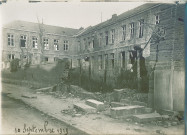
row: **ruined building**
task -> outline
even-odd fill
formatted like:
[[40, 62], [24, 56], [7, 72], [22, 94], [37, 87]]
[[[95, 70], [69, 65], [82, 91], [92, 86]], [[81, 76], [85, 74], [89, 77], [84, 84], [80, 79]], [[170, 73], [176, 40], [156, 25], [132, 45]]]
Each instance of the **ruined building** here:
[[[3, 61], [4, 65], [11, 59], [18, 58], [23, 60], [28, 57], [29, 61], [33, 64], [38, 64], [41, 62], [52, 62], [59, 58], [61, 59], [68, 58], [71, 62], [72, 68], [80, 68], [82, 73], [87, 75], [90, 79], [99, 81], [107, 84], [113, 87], [117, 85], [118, 77], [122, 74], [127, 75], [125, 74], [128, 70], [135, 78], [131, 78], [130, 83], [135, 82], [141, 86], [137, 89], [147, 89], [149, 94], [149, 104], [157, 108], [182, 111], [184, 110], [184, 76], [185, 72], [184, 67], [184, 13], [185, 5], [177, 4], [146, 4], [119, 15], [114, 14], [111, 19], [91, 27], [84, 29], [72, 29], [18, 21], [11, 23], [3, 27]], [[44, 46], [43, 50], [41, 47], [42, 43]]]

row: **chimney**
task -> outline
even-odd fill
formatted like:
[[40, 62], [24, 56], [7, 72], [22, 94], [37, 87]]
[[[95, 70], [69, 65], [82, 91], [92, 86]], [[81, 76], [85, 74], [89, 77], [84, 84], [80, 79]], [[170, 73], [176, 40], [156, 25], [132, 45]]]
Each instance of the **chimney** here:
[[117, 14], [113, 14], [112, 16], [112, 20], [115, 20], [117, 18]]

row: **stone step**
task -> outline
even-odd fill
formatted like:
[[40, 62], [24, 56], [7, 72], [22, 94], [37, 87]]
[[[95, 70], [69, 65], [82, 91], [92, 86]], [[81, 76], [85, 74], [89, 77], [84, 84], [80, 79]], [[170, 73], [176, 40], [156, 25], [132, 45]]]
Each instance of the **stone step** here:
[[144, 107], [144, 113], [152, 113], [154, 110], [151, 108], [146, 107], [145, 109]]
[[163, 115], [167, 115], [172, 116], [180, 114], [179, 113], [179, 112], [171, 110], [161, 109], [159, 109], [157, 110], [159, 114]]
[[104, 111], [105, 110], [105, 106], [104, 103], [93, 99], [88, 99], [87, 101], [86, 99], [86, 104], [97, 109], [97, 111]]
[[35, 91], [39, 91], [43, 92], [47, 91], [51, 91], [53, 87], [46, 87], [44, 88], [40, 88], [35, 90]]
[[97, 111], [96, 108], [94, 108], [83, 103], [77, 103], [73, 104], [74, 108], [80, 111], [91, 113], [95, 113]]
[[124, 89], [114, 89], [113, 93], [114, 99], [114, 101], [120, 101], [121, 96], [124, 91]]
[[147, 106], [147, 103], [138, 101], [133, 101], [132, 100], [131, 105], [138, 105], [143, 106]]
[[120, 102], [111, 102], [111, 107], [119, 107], [126, 106], [128, 105]]
[[131, 102], [133, 102], [127, 99], [121, 99], [120, 102], [128, 105], [131, 105]]
[[161, 120], [162, 118], [160, 114], [156, 113], [148, 113], [150, 114], [145, 114], [133, 115], [133, 119], [136, 121], [141, 123], [142, 122], [148, 122], [157, 120]]
[[110, 109], [110, 113], [112, 118], [118, 118], [125, 117], [123, 118], [131, 116], [135, 114], [139, 114], [143, 112], [144, 112], [144, 106], [125, 106], [123, 107], [115, 107]]

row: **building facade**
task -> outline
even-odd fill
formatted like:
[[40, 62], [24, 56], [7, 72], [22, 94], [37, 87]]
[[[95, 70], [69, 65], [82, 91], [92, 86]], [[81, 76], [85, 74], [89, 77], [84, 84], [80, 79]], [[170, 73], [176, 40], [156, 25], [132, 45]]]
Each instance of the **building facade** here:
[[23, 65], [27, 62], [31, 64], [40, 64], [41, 62], [50, 63], [54, 62], [58, 59], [69, 58], [71, 59], [71, 55], [75, 52], [75, 48], [74, 46], [76, 41], [74, 36], [79, 30], [75, 29], [58, 27], [54, 26], [47, 25], [35, 23], [26, 22], [22, 21], [15, 21], [3, 27], [3, 41], [2, 60], [4, 65], [1, 67], [6, 67], [9, 62], [13, 59], [17, 58], [21, 60], [21, 65]]
[[[149, 105], [159, 109], [160, 108], [172, 110], [184, 111], [184, 76], [185, 72], [184, 67], [184, 14], [185, 4], [146, 4], [131, 10], [130, 10], [120, 15], [113, 14], [112, 18], [95, 26], [80, 30], [56, 27], [43, 25], [42, 29], [37, 23], [33, 29], [30, 25], [26, 27], [19, 22], [16, 23], [19, 27], [12, 24], [8, 25], [3, 28], [3, 62], [9, 61], [10, 59], [17, 58], [22, 59], [29, 56], [29, 59], [32, 64], [40, 64], [42, 55], [45, 62], [53, 62], [57, 59], [69, 58], [72, 62], [72, 66], [76, 68], [80, 68], [83, 73], [87, 75], [90, 79], [105, 83], [114, 87], [117, 85], [118, 76], [126, 71], [129, 71], [135, 74], [135, 80], [137, 83], [145, 81], [147, 83], [141, 84], [141, 89], [148, 89]], [[30, 46], [32, 48], [28, 50], [26, 46]], [[40, 46], [43, 44], [43, 52]], [[41, 38], [43, 42], [39, 42]]]

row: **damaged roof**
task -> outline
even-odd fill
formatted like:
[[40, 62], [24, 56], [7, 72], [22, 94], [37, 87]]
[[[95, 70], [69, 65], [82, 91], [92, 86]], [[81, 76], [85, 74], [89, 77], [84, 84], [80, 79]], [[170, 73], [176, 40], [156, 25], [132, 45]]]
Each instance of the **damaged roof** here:
[[39, 25], [38, 23], [29, 22], [17, 20], [18, 21], [14, 21], [3, 26], [3, 28], [15, 29], [20, 30], [30, 31], [34, 32], [38, 32], [41, 30], [38, 28], [41, 26], [41, 28], [43, 28], [45, 33], [55, 34], [64, 35], [72, 36], [77, 34], [80, 30], [78, 29], [69, 28], [56, 26], [49, 25], [43, 24], [40, 25], [40, 26]]
[[115, 23], [126, 19], [136, 14], [138, 14], [147, 10], [150, 10], [148, 9], [161, 5], [157, 3], [146, 3], [148, 4], [144, 4], [135, 8], [125, 12], [117, 16], [115, 13], [112, 17], [112, 18], [104, 22], [98, 24], [94, 26], [90, 27], [85, 31], [81, 33], [82, 35], [87, 34], [90, 32], [94, 31], [95, 30], [100, 29], [104, 27], [108, 27], [107, 26]]

